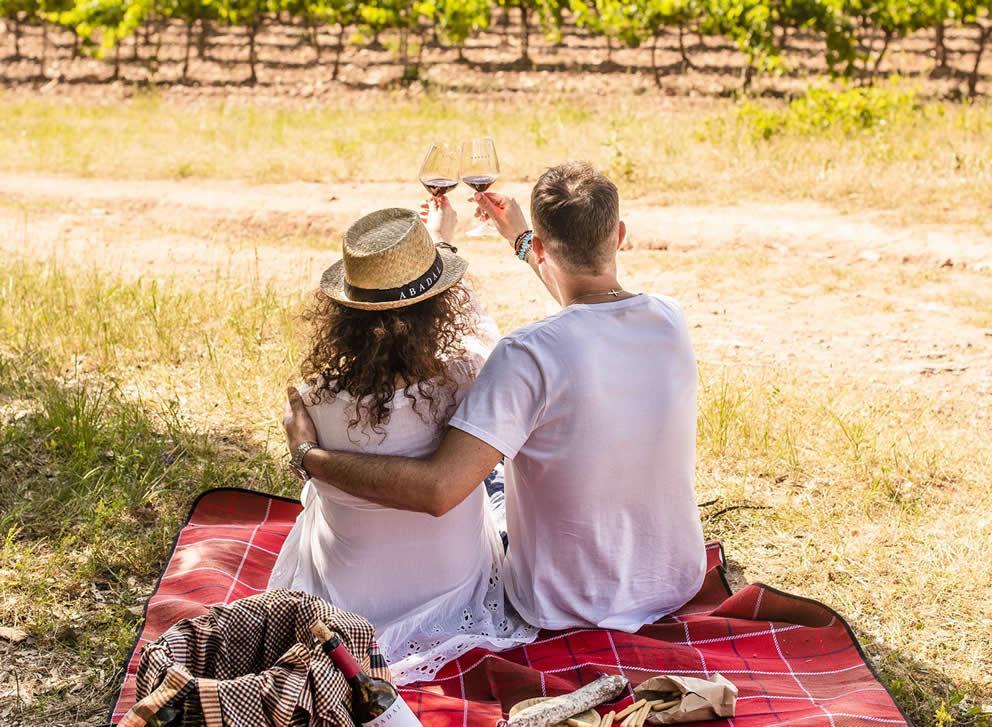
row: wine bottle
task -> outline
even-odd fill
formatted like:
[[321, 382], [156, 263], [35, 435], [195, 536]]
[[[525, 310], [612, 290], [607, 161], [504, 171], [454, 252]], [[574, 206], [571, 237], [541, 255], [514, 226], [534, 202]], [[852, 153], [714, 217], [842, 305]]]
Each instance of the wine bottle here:
[[323, 643], [323, 647], [335, 664], [342, 672], [352, 689], [351, 710], [354, 723], [368, 727], [422, 727], [420, 722], [390, 682], [374, 677], [362, 671], [357, 661], [342, 641], [321, 623], [316, 623], [312, 630], [315, 636]]
[[178, 727], [182, 721], [182, 712], [174, 707], [164, 706], [153, 716], [147, 721], [147, 727]]

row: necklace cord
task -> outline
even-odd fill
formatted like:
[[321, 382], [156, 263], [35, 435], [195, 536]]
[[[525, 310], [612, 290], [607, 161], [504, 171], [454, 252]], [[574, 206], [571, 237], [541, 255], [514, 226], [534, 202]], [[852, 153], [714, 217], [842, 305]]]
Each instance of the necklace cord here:
[[590, 293], [574, 297], [566, 303], [566, 306], [574, 304], [578, 301], [586, 298], [609, 295], [619, 299], [620, 294], [628, 292], [621, 288], [617, 289], [612, 287], [609, 291]]

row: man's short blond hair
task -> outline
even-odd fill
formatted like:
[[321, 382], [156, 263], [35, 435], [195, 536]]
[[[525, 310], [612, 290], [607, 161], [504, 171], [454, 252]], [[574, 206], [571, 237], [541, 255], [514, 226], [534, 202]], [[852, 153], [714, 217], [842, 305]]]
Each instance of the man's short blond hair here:
[[619, 193], [614, 183], [587, 162], [570, 162], [550, 168], [541, 175], [533, 190], [531, 200], [531, 215], [536, 233], [558, 259], [574, 270], [599, 272], [612, 259], [616, 249], [616, 238], [619, 222]]

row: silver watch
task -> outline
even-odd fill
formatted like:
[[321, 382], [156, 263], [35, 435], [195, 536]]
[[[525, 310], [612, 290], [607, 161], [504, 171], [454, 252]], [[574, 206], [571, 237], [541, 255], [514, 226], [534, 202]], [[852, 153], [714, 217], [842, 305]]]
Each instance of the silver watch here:
[[291, 453], [290, 467], [301, 479], [306, 480], [310, 478], [309, 472], [304, 468], [303, 463], [306, 454], [312, 449], [319, 448], [318, 443], [311, 441], [304, 441], [297, 446]]

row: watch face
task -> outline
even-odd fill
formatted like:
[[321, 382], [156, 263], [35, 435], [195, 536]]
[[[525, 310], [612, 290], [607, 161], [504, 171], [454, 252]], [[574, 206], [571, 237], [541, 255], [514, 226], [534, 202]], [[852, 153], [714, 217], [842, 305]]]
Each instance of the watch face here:
[[289, 466], [292, 472], [301, 480], [305, 482], [309, 479], [308, 473], [303, 469], [294, 465], [290, 464]]

